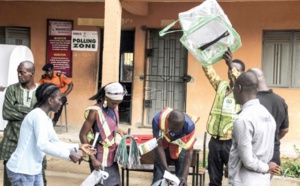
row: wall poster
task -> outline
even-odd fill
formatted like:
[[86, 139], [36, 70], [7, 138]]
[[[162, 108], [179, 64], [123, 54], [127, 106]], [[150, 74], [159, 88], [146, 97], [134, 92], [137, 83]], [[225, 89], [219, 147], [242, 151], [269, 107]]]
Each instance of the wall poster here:
[[67, 20], [54, 20], [48, 19], [47, 22], [47, 59], [46, 63], [48, 63], [53, 64], [54, 68], [54, 70], [59, 71], [60, 71], [64, 74], [69, 77], [72, 77], [72, 60], [71, 41], [73, 25], [73, 21]]
[[71, 51], [93, 51], [97, 52], [98, 46], [98, 35], [97, 31], [80, 31], [74, 30], [73, 29], [72, 34]]

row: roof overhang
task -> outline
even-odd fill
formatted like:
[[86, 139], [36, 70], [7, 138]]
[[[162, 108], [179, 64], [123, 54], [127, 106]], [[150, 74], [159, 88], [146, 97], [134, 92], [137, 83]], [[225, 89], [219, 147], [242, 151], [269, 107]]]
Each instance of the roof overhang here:
[[[148, 9], [149, 3], [183, 3], [181, 2], [188, 3], [196, 2], [200, 3], [204, 1], [205, 0], [120, 0], [122, 7], [123, 8], [134, 15], [147, 16], [148, 14]], [[0, 0], [0, 2], [3, 1], [12, 1], [16, 2], [21, 1], [19, 2], [24, 1], [28, 2], [29, 1], [36, 2], [40, 1], [41, 2], [104, 2], [108, 0]], [[219, 2], [278, 2], [283, 1], [281, 2], [292, 1], [300, 1], [300, 0], [216, 0]]]
[[[146, 2], [150, 3], [165, 2], [202, 2], [205, 0], [120, 0], [120, 2]], [[51, 2], [104, 2], [107, 0], [0, 0], [0, 2], [3, 1], [24, 1], [34, 1]], [[278, 2], [283, 1], [281, 2], [292, 1], [300, 1], [300, 0], [216, 0], [219, 2]]]

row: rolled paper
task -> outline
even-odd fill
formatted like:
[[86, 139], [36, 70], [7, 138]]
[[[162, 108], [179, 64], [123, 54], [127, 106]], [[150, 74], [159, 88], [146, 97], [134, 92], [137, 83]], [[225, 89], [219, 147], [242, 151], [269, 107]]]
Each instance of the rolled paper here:
[[95, 149], [96, 144], [98, 140], [99, 134], [99, 132], [96, 132], [94, 140], [92, 146], [93, 149]]

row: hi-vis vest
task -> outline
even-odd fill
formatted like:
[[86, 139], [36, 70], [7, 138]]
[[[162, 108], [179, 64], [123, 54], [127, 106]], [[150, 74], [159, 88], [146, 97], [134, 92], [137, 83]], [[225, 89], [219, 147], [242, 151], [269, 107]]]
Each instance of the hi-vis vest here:
[[[163, 145], [164, 149], [168, 147], [169, 147], [170, 154], [172, 159], [178, 159], [179, 156], [182, 149], [188, 150], [191, 149], [196, 141], [195, 132], [195, 130], [188, 135], [184, 136], [183, 137], [173, 141], [171, 141], [171, 139], [170, 135], [168, 131], [168, 119], [170, 112], [174, 109], [168, 108], [170, 107], [165, 107], [163, 111], [161, 113], [159, 119], [159, 128], [161, 132], [162, 140]], [[194, 123], [196, 123], [199, 119], [200, 118], [196, 116], [192, 116], [187, 114]]]
[[[102, 158], [102, 164], [107, 167], [111, 165], [111, 163], [109, 163], [109, 157], [111, 157], [111, 153], [115, 153], [115, 149], [117, 145], [116, 145], [115, 141], [114, 132], [115, 131], [117, 126], [113, 127], [110, 127], [107, 122], [103, 113], [102, 112], [101, 108], [98, 106], [94, 105], [89, 107], [85, 110], [85, 119], [87, 118], [90, 111], [91, 110], [96, 110], [98, 113], [97, 122], [98, 128], [100, 131], [100, 133], [102, 140], [98, 142], [100, 143], [102, 148], [104, 148], [100, 150], [104, 152], [98, 152], [97, 153], [98, 156], [101, 160]], [[118, 117], [117, 112], [115, 112], [116, 114], [117, 119]], [[98, 150], [99, 151], [99, 147]]]
[[225, 81], [221, 81], [218, 87], [215, 99], [214, 104], [210, 112], [210, 114], [207, 125], [207, 132], [213, 136], [217, 136], [221, 137], [224, 136], [229, 129], [233, 127], [233, 122], [237, 116], [237, 114], [236, 114], [240, 109], [240, 105], [236, 104], [233, 94], [233, 92], [230, 92], [226, 97], [227, 86], [228, 88], [228, 83]]

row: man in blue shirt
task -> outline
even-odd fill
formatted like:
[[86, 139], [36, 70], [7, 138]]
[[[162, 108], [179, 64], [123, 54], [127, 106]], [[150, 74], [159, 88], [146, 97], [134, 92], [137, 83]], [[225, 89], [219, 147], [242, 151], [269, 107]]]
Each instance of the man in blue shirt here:
[[[159, 180], [163, 178], [164, 171], [170, 171], [168, 166], [172, 160], [175, 164], [175, 169], [176, 175], [180, 180], [180, 186], [184, 186], [187, 185], [187, 177], [188, 175], [193, 153], [193, 146], [196, 141], [195, 134], [195, 124], [188, 115], [183, 113], [183, 112], [166, 107], [163, 111], [159, 112], [153, 119], [152, 123], [153, 135], [158, 139], [157, 141], [158, 145], [155, 150], [154, 163], [154, 172], [153, 177], [152, 184]], [[195, 122], [200, 118], [196, 117]]]

